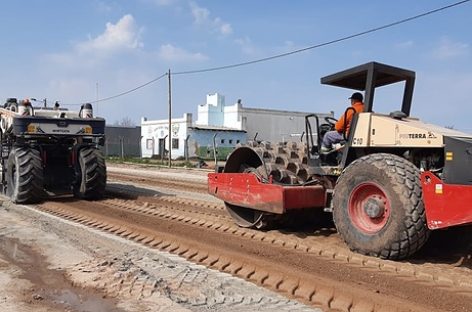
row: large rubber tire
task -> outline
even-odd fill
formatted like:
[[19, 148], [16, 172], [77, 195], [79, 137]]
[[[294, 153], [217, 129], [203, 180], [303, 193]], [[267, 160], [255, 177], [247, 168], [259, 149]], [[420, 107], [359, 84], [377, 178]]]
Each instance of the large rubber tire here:
[[104, 157], [100, 150], [93, 148], [84, 148], [79, 151], [78, 157], [79, 175], [78, 173], [77, 181], [74, 185], [73, 190], [76, 197], [89, 200], [94, 200], [103, 198], [105, 192], [107, 176], [106, 175], [106, 166]]
[[9, 155], [7, 162], [7, 173], [6, 171], [7, 188], [6, 193], [14, 203], [23, 204], [28, 204], [40, 202], [45, 197], [44, 184], [44, 179], [42, 163], [40, 152], [36, 149], [25, 147], [13, 147]]
[[[350, 164], [339, 178], [335, 187], [333, 205], [333, 218], [338, 231], [351, 250], [364, 254], [392, 260], [398, 260], [406, 258], [418, 251], [425, 243], [430, 235], [427, 227], [420, 180], [420, 172], [413, 164], [405, 159], [395, 155], [383, 153], [378, 153], [362, 157]], [[377, 214], [367, 211], [371, 202], [381, 210], [374, 210]]]

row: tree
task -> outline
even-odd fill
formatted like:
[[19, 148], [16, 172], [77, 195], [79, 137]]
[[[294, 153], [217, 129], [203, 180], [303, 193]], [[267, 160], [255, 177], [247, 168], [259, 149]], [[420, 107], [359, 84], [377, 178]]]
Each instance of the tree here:
[[115, 121], [114, 124], [115, 126], [130, 127], [135, 127], [135, 123], [130, 117], [126, 116], [127, 117], [123, 117], [120, 121]]

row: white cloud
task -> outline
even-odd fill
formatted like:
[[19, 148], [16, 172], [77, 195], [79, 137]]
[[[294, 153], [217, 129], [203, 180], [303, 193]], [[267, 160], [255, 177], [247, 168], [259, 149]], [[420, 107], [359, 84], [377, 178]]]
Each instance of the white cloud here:
[[246, 54], [247, 55], [254, 55], [259, 53], [260, 51], [255, 47], [250, 38], [246, 36], [247, 37], [239, 38], [234, 40], [235, 43], [240, 46], [242, 53]]
[[220, 33], [223, 35], [228, 35], [232, 34], [233, 30], [231, 25], [228, 23], [222, 23], [219, 27]]
[[188, 62], [203, 61], [208, 59], [208, 57], [201, 53], [195, 53], [189, 52], [181, 48], [173, 46], [172, 44], [165, 44], [160, 47], [158, 54], [159, 58], [166, 61], [181, 62]]
[[212, 18], [210, 12], [207, 8], [201, 7], [195, 2], [191, 1], [189, 3], [192, 15], [194, 19], [194, 24], [201, 26], [206, 26], [210, 27], [213, 31], [217, 31], [221, 35], [225, 36], [229, 35], [233, 33], [232, 27], [230, 23], [226, 22], [220, 17]]
[[105, 31], [101, 34], [94, 38], [89, 38], [87, 41], [78, 43], [75, 47], [79, 53], [99, 53], [103, 52], [107, 53], [120, 51], [137, 49], [143, 47], [143, 43], [140, 39], [141, 30], [139, 30], [132, 15], [128, 14], [122, 17], [116, 24], [109, 22], [106, 25]]
[[62, 66], [69, 69], [88, 69], [93, 68], [104, 60], [109, 59], [114, 55], [124, 52], [133, 52], [141, 51], [143, 44], [140, 38], [142, 30], [138, 28], [132, 15], [127, 14], [115, 23], [107, 22], [104, 32], [94, 37], [89, 36], [88, 40], [76, 42], [73, 46], [71, 51], [58, 53], [48, 54], [43, 58], [47, 61]]
[[461, 42], [455, 42], [447, 38], [442, 38], [440, 41], [438, 46], [432, 51], [432, 56], [437, 59], [443, 60], [452, 58], [467, 55], [469, 52], [469, 48], [470, 48], [469, 44]]
[[208, 22], [209, 20], [210, 12], [208, 9], [201, 7], [200, 7], [194, 2], [190, 2], [190, 6], [192, 14], [193, 15], [195, 24], [204, 24]]
[[101, 66], [111, 66], [111, 62], [105, 62], [111, 60], [116, 63], [122, 60], [123, 52], [126, 52], [125, 56], [131, 56], [135, 61], [147, 59], [151, 62], [158, 60], [165, 62], [199, 62], [207, 60], [207, 56], [199, 52], [191, 52], [171, 44], [164, 44], [156, 51], [146, 51], [142, 49], [143, 44], [140, 38], [141, 29], [137, 27], [134, 18], [129, 14], [124, 16], [114, 24], [110, 22], [106, 24], [105, 30], [97, 36], [89, 39], [85, 41], [76, 43], [71, 51], [62, 53], [50, 54], [45, 57], [46, 61], [65, 70], [75, 70], [79, 72], [94, 70]]

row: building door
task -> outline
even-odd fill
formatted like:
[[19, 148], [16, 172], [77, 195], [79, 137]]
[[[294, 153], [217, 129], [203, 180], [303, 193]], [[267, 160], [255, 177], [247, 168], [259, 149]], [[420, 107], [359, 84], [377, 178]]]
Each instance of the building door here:
[[165, 153], [165, 140], [164, 138], [160, 138], [159, 141], [158, 149], [158, 153], [162, 159], [163, 157], [164, 159]]

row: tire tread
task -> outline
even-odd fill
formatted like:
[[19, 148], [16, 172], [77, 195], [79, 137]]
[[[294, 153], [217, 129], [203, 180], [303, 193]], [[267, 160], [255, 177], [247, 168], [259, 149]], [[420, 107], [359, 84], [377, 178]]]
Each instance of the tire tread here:
[[91, 200], [103, 198], [105, 192], [107, 176], [106, 175], [106, 166], [104, 157], [100, 150], [93, 148], [84, 148], [79, 151], [78, 157], [80, 169], [80, 178], [74, 186], [74, 196], [81, 198]]
[[[386, 259], [397, 260], [407, 258], [420, 249], [425, 243], [429, 236], [429, 231], [426, 224], [426, 219], [425, 210], [422, 199], [422, 191], [419, 176], [419, 170], [409, 161], [401, 157], [392, 154], [384, 153], [376, 153], [359, 158], [352, 163], [346, 168], [337, 181], [337, 185], [346, 185], [348, 181], [359, 166], [366, 164], [376, 168], [387, 173], [396, 188], [400, 188], [408, 201], [410, 205], [405, 205], [404, 210], [403, 228], [396, 236], [394, 242], [375, 252], [366, 248], [365, 249], [357, 247], [348, 233], [340, 233], [348, 246], [354, 251], [364, 254], [380, 257]], [[336, 199], [336, 188], [334, 200], [335, 209], [347, 209], [347, 207], [338, 207], [340, 202], [339, 195]], [[341, 220], [335, 217], [335, 222], [338, 227]]]
[[[7, 176], [8, 183], [7, 190], [7, 194], [13, 202], [20, 204], [30, 204], [39, 202], [45, 197], [44, 184], [44, 176], [41, 156], [39, 150], [28, 147], [14, 147], [11, 151], [8, 160]], [[19, 176], [18, 179], [18, 183], [13, 183], [11, 173], [13, 162], [15, 162], [15, 166]]]

